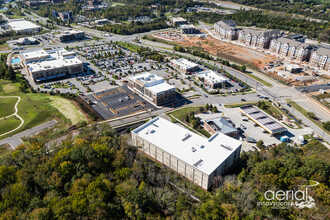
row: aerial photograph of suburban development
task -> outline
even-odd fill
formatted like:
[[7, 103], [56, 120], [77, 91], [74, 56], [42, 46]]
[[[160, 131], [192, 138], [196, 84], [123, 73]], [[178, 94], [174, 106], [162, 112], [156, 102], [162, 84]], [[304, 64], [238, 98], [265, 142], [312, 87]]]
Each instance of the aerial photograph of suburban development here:
[[266, 219], [304, 219], [323, 220], [330, 218], [330, 0], [54, 0], [0, 0], [0, 219], [168, 219], [257, 220]]

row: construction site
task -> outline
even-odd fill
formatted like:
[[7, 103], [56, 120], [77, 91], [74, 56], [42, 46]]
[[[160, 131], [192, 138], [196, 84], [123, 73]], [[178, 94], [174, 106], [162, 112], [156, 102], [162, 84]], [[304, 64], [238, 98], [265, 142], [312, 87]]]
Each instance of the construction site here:
[[182, 34], [178, 31], [172, 31], [170, 32], [162, 32], [151, 35], [151, 37], [166, 41], [185, 47], [195, 48], [203, 51], [220, 58], [229, 60], [232, 64], [234, 62], [239, 64], [243, 64], [253, 69], [257, 69], [267, 74], [272, 78], [280, 81], [286, 84], [290, 84], [296, 86], [304, 86], [324, 83], [329, 81], [319, 77], [310, 68], [293, 62], [282, 62], [282, 60], [275, 56], [262, 50], [258, 50], [246, 47], [227, 41], [223, 41], [215, 38], [207, 34]]

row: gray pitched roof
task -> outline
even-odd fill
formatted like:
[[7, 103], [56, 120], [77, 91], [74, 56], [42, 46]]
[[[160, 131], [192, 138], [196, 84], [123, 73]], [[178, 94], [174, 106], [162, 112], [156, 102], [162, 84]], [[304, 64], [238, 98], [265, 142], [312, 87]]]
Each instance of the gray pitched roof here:
[[216, 130], [224, 134], [227, 134], [238, 131], [237, 130], [237, 129], [230, 124], [225, 118], [221, 117], [219, 118], [217, 118], [206, 120], [207, 123], [211, 125], [215, 125], [216, 126]]

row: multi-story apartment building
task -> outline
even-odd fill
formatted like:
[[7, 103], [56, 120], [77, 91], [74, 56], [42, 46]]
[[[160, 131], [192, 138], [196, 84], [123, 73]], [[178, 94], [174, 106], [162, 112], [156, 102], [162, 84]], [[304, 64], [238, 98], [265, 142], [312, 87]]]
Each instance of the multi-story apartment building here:
[[163, 78], [160, 77], [156, 75], [147, 72], [140, 74], [136, 75], [129, 78], [129, 87], [148, 100], [158, 106], [168, 104], [174, 101], [176, 96], [175, 87], [165, 82], [164, 82]]
[[272, 39], [276, 39], [282, 36], [283, 34], [283, 32], [279, 30], [275, 30], [263, 31], [251, 29], [242, 29], [244, 30], [240, 30], [238, 34], [238, 41], [247, 45], [249, 45], [262, 48], [269, 48], [270, 43]]
[[197, 185], [207, 190], [212, 187], [213, 178], [224, 174], [234, 163], [239, 158], [241, 147], [241, 142], [218, 131], [209, 138], [203, 137], [189, 130], [182, 126], [177, 125], [160, 117], [157, 117], [142, 125], [131, 132], [132, 140], [133, 145], [139, 148], [144, 153], [188, 179]]
[[36, 82], [40, 82], [46, 80], [50, 80], [56, 78], [63, 77], [67, 75], [71, 75], [79, 73], [83, 71], [83, 62], [76, 57], [75, 52], [69, 52], [62, 48], [50, 50], [37, 49], [39, 50], [27, 51], [21, 52], [22, 61], [27, 70], [28, 75]]
[[280, 55], [280, 57], [287, 57], [290, 59], [300, 61], [308, 61], [310, 57], [311, 53], [311, 51], [313, 48], [311, 45], [294, 40], [288, 38], [282, 37], [284, 38], [273, 39], [270, 44], [270, 51], [271, 51]]
[[313, 50], [311, 54], [310, 63], [311, 65], [319, 68], [328, 71], [330, 70], [330, 48], [320, 47], [316, 48], [318, 49]]
[[215, 33], [219, 35], [219, 36], [228, 40], [237, 40], [238, 38], [238, 30], [236, 27], [236, 23], [231, 20], [226, 20], [228, 21], [220, 21], [214, 24], [214, 29]]

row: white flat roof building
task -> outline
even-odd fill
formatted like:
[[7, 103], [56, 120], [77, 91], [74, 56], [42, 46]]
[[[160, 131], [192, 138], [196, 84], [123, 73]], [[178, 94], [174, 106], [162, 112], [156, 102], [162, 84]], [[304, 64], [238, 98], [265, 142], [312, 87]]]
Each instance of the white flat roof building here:
[[241, 142], [228, 136], [218, 132], [209, 138], [206, 138], [195, 133], [183, 127], [170, 122], [162, 118], [157, 117], [132, 131], [132, 140], [134, 146], [142, 146], [142, 151], [163, 164], [171, 168], [180, 174], [184, 176], [205, 189], [207, 189], [211, 186], [213, 177], [223, 175], [228, 168], [236, 161], [240, 154]]
[[204, 80], [204, 82], [208, 84], [212, 87], [217, 87], [215, 86], [223, 84], [227, 82], [227, 79], [224, 77], [211, 70], [206, 70], [201, 72], [200, 72], [196, 74], [197, 77], [205, 79]]
[[178, 59], [175, 59], [171, 60], [171, 63], [175, 66], [181, 70], [185, 72], [192, 71], [194, 71], [200, 68], [199, 67], [197, 64], [190, 61], [186, 59], [182, 58]]
[[34, 81], [40, 81], [54, 78], [67, 75], [65, 74], [73, 74], [78, 73], [83, 71], [83, 62], [76, 57], [75, 52], [69, 52], [61, 47], [60, 49], [48, 50], [38, 49], [40, 50], [27, 51], [21, 52], [21, 56], [24, 64], [27, 68], [28, 72]]
[[135, 91], [136, 91], [146, 98], [151, 101], [155, 104], [158, 105], [162, 105], [175, 99], [175, 87], [165, 82], [162, 77], [160, 77], [154, 74], [148, 73], [150, 72], [146, 72], [137, 75], [131, 76], [129, 79], [129, 86]]
[[17, 32], [18, 33], [32, 32], [36, 32], [40, 31], [41, 27], [32, 22], [24, 20], [25, 19], [15, 19], [13, 20], [9, 20], [11, 21], [7, 24], [11, 27], [12, 30]]

